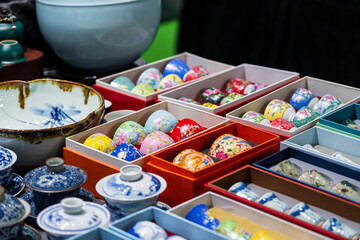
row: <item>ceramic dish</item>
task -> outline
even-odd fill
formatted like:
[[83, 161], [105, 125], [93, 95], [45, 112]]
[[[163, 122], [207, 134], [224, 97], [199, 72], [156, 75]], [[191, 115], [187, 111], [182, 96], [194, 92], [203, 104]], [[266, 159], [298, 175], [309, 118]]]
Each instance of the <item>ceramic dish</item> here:
[[10, 180], [6, 189], [5, 192], [11, 195], [16, 196], [21, 193], [25, 186], [24, 181], [23, 183], [23, 178], [19, 175], [15, 173], [12, 173]]
[[24, 225], [23, 232], [23, 240], [40, 240], [42, 239], [40, 233], [32, 227], [28, 226], [29, 225]]

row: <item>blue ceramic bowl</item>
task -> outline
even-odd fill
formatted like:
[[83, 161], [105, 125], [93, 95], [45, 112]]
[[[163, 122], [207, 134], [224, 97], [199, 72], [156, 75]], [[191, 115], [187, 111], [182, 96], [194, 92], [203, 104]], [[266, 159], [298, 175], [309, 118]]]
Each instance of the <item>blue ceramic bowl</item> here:
[[150, 45], [154, 39], [157, 32], [160, 21], [161, 13], [161, 0], [64, 0], [60, 1], [56, 0], [36, 0], [36, 8], [37, 18], [42, 35], [47, 43], [57, 55], [61, 59], [73, 67], [87, 71], [104, 72], [119, 70], [132, 64]]

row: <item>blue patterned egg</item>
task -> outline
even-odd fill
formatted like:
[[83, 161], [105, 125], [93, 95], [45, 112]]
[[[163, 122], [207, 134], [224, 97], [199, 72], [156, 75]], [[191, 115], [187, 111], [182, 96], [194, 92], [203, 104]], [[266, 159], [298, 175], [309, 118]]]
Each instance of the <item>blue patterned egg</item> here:
[[292, 96], [290, 102], [289, 102], [295, 109], [299, 109], [305, 106], [309, 106], [307, 107], [312, 108], [319, 102], [319, 99], [309, 90], [305, 88], [300, 88], [296, 90]]
[[209, 207], [205, 204], [202, 203], [195, 206], [186, 214], [185, 219], [198, 224], [207, 228], [214, 230], [218, 227], [220, 223], [219, 219], [216, 218], [211, 215]]
[[160, 82], [163, 77], [163, 76], [160, 71], [156, 68], [150, 68], [146, 70], [139, 76], [139, 77], [137, 81], [137, 85], [144, 83], [148, 84], [155, 90], [157, 89]]
[[124, 76], [119, 76], [110, 82], [110, 85], [121, 89], [131, 91], [135, 86], [135, 84], [128, 78]]
[[144, 220], [140, 221], [139, 221], [132, 226], [129, 230], [128, 233], [129, 233], [134, 236], [141, 239], [152, 240], [163, 240], [167, 238], [167, 234], [164, 229], [155, 223], [150, 221]]
[[121, 144], [115, 148], [111, 154], [111, 155], [116, 157], [122, 160], [129, 161], [129, 162], [139, 158], [143, 156], [139, 150], [133, 145], [129, 143], [123, 143]]
[[118, 145], [119, 145], [123, 143], [129, 143], [135, 145], [140, 145], [145, 138], [148, 134], [148, 131], [141, 125], [133, 121], [127, 121], [123, 123], [122, 123], [115, 132], [114, 136], [113, 137], [113, 141]]
[[172, 60], [165, 66], [163, 73], [164, 76], [166, 76], [170, 74], [175, 74], [179, 76], [182, 80], [184, 80], [184, 76], [190, 69], [188, 65], [182, 60], [182, 59], [176, 58]]
[[166, 133], [170, 132], [178, 123], [178, 121], [175, 117], [175, 116], [168, 112], [168, 111], [160, 109], [152, 113], [147, 120], [145, 124], [145, 129], [150, 133], [154, 132], [155, 131], [160, 131]]

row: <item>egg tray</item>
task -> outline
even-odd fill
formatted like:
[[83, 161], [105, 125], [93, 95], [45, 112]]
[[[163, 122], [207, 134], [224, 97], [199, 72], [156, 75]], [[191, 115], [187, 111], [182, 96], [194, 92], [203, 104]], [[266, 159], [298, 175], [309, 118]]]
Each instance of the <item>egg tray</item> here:
[[279, 198], [285, 202], [290, 206], [292, 206], [299, 202], [305, 202], [316, 212], [326, 219], [330, 217], [336, 217], [346, 224], [354, 229], [359, 229], [360, 225], [360, 220], [357, 214], [359, 207], [355, 204], [313, 189], [310, 187], [301, 185], [296, 182], [253, 166], [247, 165], [205, 184], [205, 189], [253, 207], [291, 222], [303, 227], [307, 228], [334, 239], [344, 239], [338, 235], [311, 224], [305, 222], [293, 217], [266, 207], [256, 202], [248, 200], [228, 191], [231, 186], [237, 182], [243, 182], [260, 196], [267, 192], [272, 192]]

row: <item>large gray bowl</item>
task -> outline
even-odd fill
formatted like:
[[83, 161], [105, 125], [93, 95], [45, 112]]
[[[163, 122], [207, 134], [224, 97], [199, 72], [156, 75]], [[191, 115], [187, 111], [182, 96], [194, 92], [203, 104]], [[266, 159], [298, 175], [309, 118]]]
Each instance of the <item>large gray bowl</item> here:
[[36, 0], [36, 10], [37, 18], [40, 30], [45, 40], [59, 58], [68, 64], [76, 68], [87, 71], [98, 72], [106, 72], [119, 70], [128, 66], [134, 62], [151, 44], [157, 32], [161, 16], [161, 0], [53, 0]]

